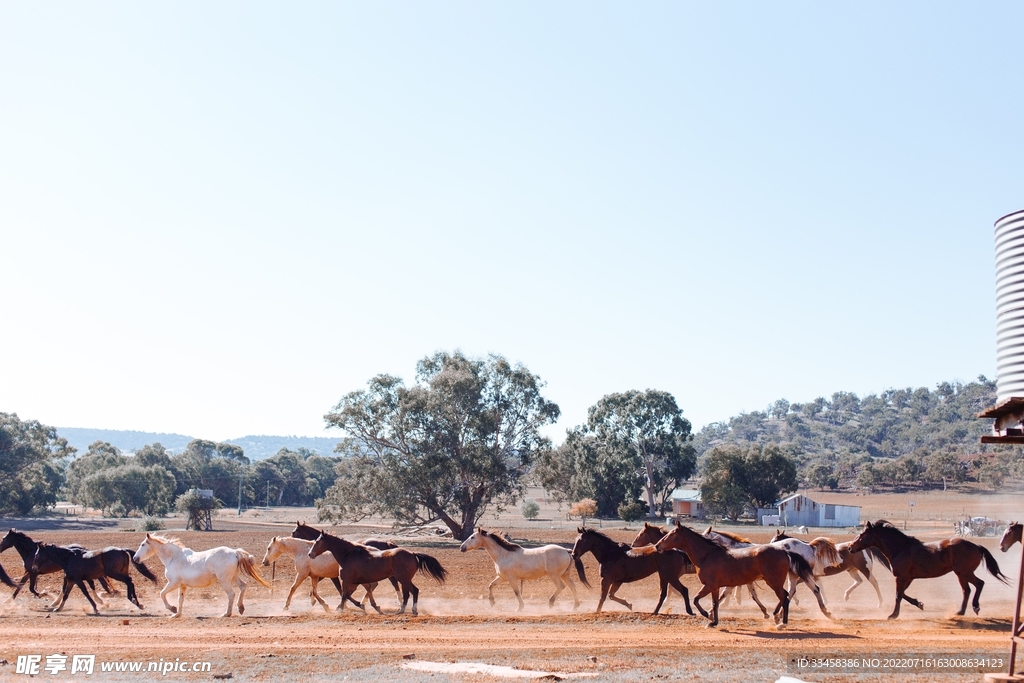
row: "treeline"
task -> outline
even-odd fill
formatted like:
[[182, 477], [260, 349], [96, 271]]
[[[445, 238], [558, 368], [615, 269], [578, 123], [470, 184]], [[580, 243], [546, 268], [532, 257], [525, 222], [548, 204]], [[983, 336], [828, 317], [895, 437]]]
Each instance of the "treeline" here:
[[28, 514], [53, 506], [59, 498], [100, 510], [112, 516], [165, 514], [174, 508], [175, 500], [191, 489], [209, 489], [223, 505], [238, 505], [240, 489], [242, 505], [313, 505], [334, 483], [338, 458], [322, 456], [301, 448], [297, 451], [282, 449], [272, 457], [251, 464], [239, 446], [205, 440], [192, 440], [180, 454], [171, 454], [159, 443], [146, 445], [133, 454], [124, 453], [107, 442], [95, 441], [80, 457], [54, 429], [33, 421], [21, 421], [16, 415], [0, 413], [0, 514]]
[[851, 392], [837, 392], [829, 399], [822, 397], [806, 403], [791, 403], [782, 398], [761, 411], [746, 412], [725, 422], [710, 424], [696, 434], [694, 444], [703, 467], [712, 451], [719, 446], [777, 446], [790, 455], [797, 464], [800, 482], [808, 488], [939, 486], [974, 481], [996, 489], [1009, 480], [1024, 481], [1024, 450], [1018, 447], [980, 445], [980, 437], [991, 431], [991, 421], [977, 418], [978, 413], [996, 403], [996, 383], [982, 376], [972, 383], [942, 382], [933, 389], [893, 389], [861, 398]]

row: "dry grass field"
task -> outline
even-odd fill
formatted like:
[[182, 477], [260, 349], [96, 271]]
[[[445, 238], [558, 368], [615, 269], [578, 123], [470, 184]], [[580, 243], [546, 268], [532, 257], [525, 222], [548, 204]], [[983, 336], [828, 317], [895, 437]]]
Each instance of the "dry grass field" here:
[[[212, 680], [215, 675], [250, 681], [391, 680], [396, 681], [499, 680], [488, 675], [414, 671], [401, 666], [419, 662], [476, 662], [550, 672], [596, 674], [596, 681], [673, 680], [728, 681], [773, 681], [786, 674], [808, 681], [893, 680], [981, 681], [980, 674], [824, 674], [790, 671], [790, 661], [807, 656], [858, 657], [928, 653], [960, 656], [985, 654], [1006, 657], [1014, 590], [979, 571], [986, 583], [980, 616], [955, 617], [961, 597], [954, 576], [916, 582], [911, 593], [924, 602], [924, 612], [905, 605], [899, 621], [886, 621], [894, 595], [893, 578], [883, 567], [877, 574], [885, 602], [879, 610], [872, 587], [862, 584], [845, 603], [841, 594], [851, 582], [846, 574], [821, 580], [835, 619], [826, 620], [805, 592], [786, 629], [776, 629], [748, 599], [723, 609], [720, 627], [708, 630], [704, 618], [686, 616], [680, 596], [671, 593], [664, 615], [650, 615], [659, 594], [656, 576], [622, 588], [618, 594], [633, 603], [634, 612], [609, 602], [602, 615], [593, 614], [599, 591], [576, 585], [584, 605], [575, 613], [567, 590], [549, 611], [550, 582], [526, 583], [527, 611], [516, 614], [513, 592], [505, 585], [496, 587], [497, 605], [489, 607], [485, 588], [495, 573], [485, 552], [460, 553], [456, 541], [418, 537], [399, 541], [436, 556], [451, 574], [444, 587], [419, 576], [421, 616], [395, 616], [397, 602], [387, 583], [376, 594], [387, 615], [364, 614], [350, 608], [329, 614], [310, 605], [303, 589], [285, 613], [282, 605], [293, 575], [290, 559], [277, 561], [272, 590], [250, 583], [244, 616], [220, 618], [226, 599], [220, 588], [188, 591], [183, 619], [170, 620], [154, 585], [137, 576], [136, 582], [144, 608], [141, 612], [119, 595], [110, 598], [100, 617], [88, 616], [86, 600], [74, 592], [63, 612], [49, 615], [44, 601], [26, 594], [0, 604], [0, 671], [0, 681], [27, 680], [14, 669], [19, 654], [97, 654], [97, 661], [209, 661], [212, 669], [205, 673], [169, 672], [163, 679]], [[240, 519], [222, 510], [211, 533], [168, 531], [196, 550], [222, 545], [243, 547], [261, 560], [271, 536], [288, 534], [297, 515], [314, 522], [311, 510], [249, 511]], [[907, 528], [927, 541], [950, 535], [952, 520], [963, 514], [1018, 518], [1020, 496], [972, 496], [932, 493], [919, 495]], [[137, 548], [144, 535], [131, 529], [135, 520], [59, 519], [17, 521], [32, 537], [51, 542]], [[538, 521], [525, 522], [516, 510], [485, 522], [524, 543], [573, 543], [575, 523], [549, 503]], [[897, 523], [906, 497], [887, 495], [811, 494], [822, 501], [863, 505], [866, 518], [888, 517]], [[41, 673], [51, 680], [152, 680], [152, 674], [99, 672], [91, 676]], [[1006, 554], [998, 552], [995, 538], [978, 540], [994, 552], [1004, 572], [1016, 578], [1021, 556], [1020, 545]], [[336, 527], [335, 532], [352, 538], [387, 535], [391, 530], [371, 523]], [[637, 532], [618, 523], [602, 525], [609, 535], [628, 542]], [[9, 549], [0, 558], [9, 575], [22, 575], [17, 555]], [[599, 584], [599, 567], [589, 554], [583, 561], [592, 586]], [[321, 583], [321, 592], [332, 608], [339, 602], [333, 585]], [[752, 540], [766, 540], [771, 531], [745, 528]], [[58, 574], [41, 581], [50, 593], [58, 589]], [[692, 594], [700, 587], [695, 576], [683, 577]], [[158, 559], [147, 563], [162, 578]], [[835, 541], [852, 538], [839, 529]], [[272, 568], [261, 568], [264, 578], [271, 579]]]

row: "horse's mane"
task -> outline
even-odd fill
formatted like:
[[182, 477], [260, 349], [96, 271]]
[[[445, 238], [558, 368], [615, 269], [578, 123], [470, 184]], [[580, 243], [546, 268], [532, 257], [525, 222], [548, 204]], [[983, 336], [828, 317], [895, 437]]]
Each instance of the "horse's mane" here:
[[178, 537], [168, 537], [160, 535], [150, 535], [149, 538], [157, 541], [162, 544], [171, 544], [183, 549], [188, 549]]
[[737, 542], [742, 543], [752, 543], [749, 539], [745, 538], [733, 533], [726, 531], [721, 531], [715, 530], [713, 533], [729, 538]]
[[588, 528], [584, 527], [581, 533], [586, 534], [591, 534], [596, 536], [613, 545], [614, 546], [626, 551], [633, 549], [627, 544], [616, 541], [604, 533], [592, 528]]
[[500, 546], [509, 551], [522, 550], [523, 547], [505, 539], [499, 534], [489, 532], [482, 528], [477, 529], [482, 536], [491, 538]]
[[909, 543], [914, 543], [919, 545], [923, 545], [923, 542], [916, 538], [907, 534], [888, 521], [881, 518], [872, 525], [872, 529], [879, 529], [900, 538]]
[[777, 530], [773, 540], [777, 541], [780, 540], [787, 540], [793, 537], [788, 536], [783, 530]]

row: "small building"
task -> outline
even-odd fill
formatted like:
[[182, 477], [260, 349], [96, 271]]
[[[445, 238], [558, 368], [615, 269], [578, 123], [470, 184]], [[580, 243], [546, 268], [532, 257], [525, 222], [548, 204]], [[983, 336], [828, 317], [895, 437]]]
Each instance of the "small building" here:
[[778, 522], [779, 526], [838, 527], [855, 527], [860, 525], [860, 507], [817, 503], [803, 494], [795, 494], [779, 502], [778, 507]]
[[673, 491], [670, 497], [672, 504], [672, 514], [676, 517], [686, 516], [703, 519], [704, 515], [703, 506], [701, 500], [701, 494], [699, 490], [695, 490], [678, 488]]
[[756, 514], [757, 524], [761, 526], [779, 526], [779, 512], [778, 508], [756, 508]]

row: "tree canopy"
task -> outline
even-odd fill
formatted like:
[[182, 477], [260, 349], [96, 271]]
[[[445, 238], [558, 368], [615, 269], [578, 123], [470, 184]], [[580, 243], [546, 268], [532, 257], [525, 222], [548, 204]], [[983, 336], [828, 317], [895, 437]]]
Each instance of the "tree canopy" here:
[[798, 485], [796, 465], [792, 458], [776, 445], [743, 447], [736, 445], [721, 445], [711, 450], [705, 462], [703, 479], [700, 489], [703, 506], [710, 514], [720, 514], [735, 520], [747, 509], [772, 507], [783, 495], [795, 491]]
[[511, 506], [522, 494], [522, 477], [538, 454], [551, 447], [539, 429], [558, 420], [559, 407], [541, 396], [542, 380], [520, 364], [513, 366], [503, 357], [471, 358], [457, 352], [439, 352], [418, 362], [415, 385], [407, 387], [400, 378], [381, 374], [369, 380], [367, 389], [348, 393], [325, 418], [328, 425], [342, 429], [347, 437], [338, 448], [349, 457], [338, 469], [338, 478], [319, 505], [322, 515], [355, 518], [374, 513], [390, 515], [400, 521], [418, 523], [440, 520], [450, 528], [456, 539], [466, 539], [487, 508]]
[[64, 463], [74, 452], [65, 439], [58, 437], [55, 429], [33, 420], [23, 421], [14, 413], [0, 413], [0, 514], [28, 514], [34, 509], [52, 506], [57, 501], [56, 494], [64, 478]]

